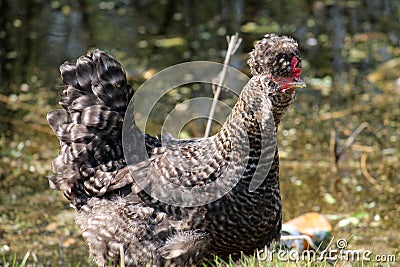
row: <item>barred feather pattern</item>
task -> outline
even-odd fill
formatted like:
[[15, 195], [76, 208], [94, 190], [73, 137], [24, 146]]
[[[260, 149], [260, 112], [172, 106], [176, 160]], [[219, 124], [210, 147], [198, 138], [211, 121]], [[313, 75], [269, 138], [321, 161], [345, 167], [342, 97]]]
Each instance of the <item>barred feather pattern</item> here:
[[[92, 51], [79, 58], [75, 64], [67, 62], [59, 67], [65, 87], [60, 103], [63, 109], [51, 111], [48, 115], [48, 122], [60, 141], [60, 152], [52, 164], [55, 175], [49, 177], [50, 187], [62, 191], [74, 208], [78, 211], [77, 222], [89, 246], [91, 257], [102, 267], [111, 262], [115, 265], [123, 259], [125, 266], [144, 266], [148, 264], [159, 266], [196, 266], [218, 254], [221, 258], [239, 257], [240, 253], [253, 254], [254, 250], [279, 241], [281, 226], [281, 201], [279, 187], [279, 160], [276, 142], [269, 137], [275, 133], [282, 116], [294, 100], [294, 88], [282, 93], [277, 83], [270, 79], [270, 74], [290, 75], [291, 60], [294, 56], [300, 60], [296, 42], [291, 38], [266, 35], [249, 55], [249, 63], [253, 76], [243, 89], [231, 113], [219, 132], [212, 137], [186, 140], [177, 140], [170, 138], [163, 146], [159, 140], [136, 129], [132, 129], [133, 140], [144, 139], [149, 160], [128, 167], [125, 160], [122, 147], [122, 124], [129, 102], [133, 96], [132, 87], [128, 84], [122, 66], [108, 54], [99, 50]], [[194, 189], [221, 180], [233, 188], [218, 200], [201, 206], [183, 207], [167, 204], [154, 198], [136, 182], [147, 179], [152, 190], [167, 183]], [[249, 186], [257, 168], [267, 168], [264, 161], [260, 160], [262, 154], [272, 163], [261, 184], [255, 191], [250, 191]], [[179, 193], [164, 192], [172, 198], [180, 199]], [[205, 193], [200, 198], [209, 198], [215, 192]], [[271, 119], [275, 124], [271, 129]]]

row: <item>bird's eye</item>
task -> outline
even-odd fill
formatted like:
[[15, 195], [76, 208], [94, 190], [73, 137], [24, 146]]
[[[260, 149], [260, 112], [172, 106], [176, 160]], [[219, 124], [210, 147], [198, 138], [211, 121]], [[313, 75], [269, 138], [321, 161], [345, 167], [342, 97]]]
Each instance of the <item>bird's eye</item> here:
[[277, 60], [276, 61], [277, 70], [275, 72], [276, 76], [287, 77], [299, 76], [301, 72], [301, 60], [293, 53], [283, 53], [279, 55]]

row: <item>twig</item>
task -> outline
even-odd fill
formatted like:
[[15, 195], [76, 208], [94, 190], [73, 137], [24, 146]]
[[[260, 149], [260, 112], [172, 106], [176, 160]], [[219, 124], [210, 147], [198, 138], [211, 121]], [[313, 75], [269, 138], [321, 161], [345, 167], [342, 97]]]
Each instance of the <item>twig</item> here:
[[334, 160], [335, 166], [334, 172], [337, 172], [338, 162], [338, 154], [339, 156], [338, 149], [338, 144], [336, 135], [336, 131], [333, 129], [331, 129], [330, 134], [330, 143], [329, 141], [330, 151], [333, 156], [334, 156]]
[[210, 133], [213, 118], [215, 111], [216, 106], [222, 87], [223, 82], [224, 82], [227, 70], [227, 67], [231, 56], [235, 54], [240, 45], [242, 41], [242, 40], [239, 36], [237, 32], [236, 34], [231, 36], [227, 36], [228, 47], [224, 62], [223, 68], [219, 75], [219, 80], [218, 85], [214, 93], [213, 101], [210, 110], [209, 114], [206, 128], [205, 132], [204, 137], [208, 137]]
[[351, 146], [355, 140], [355, 139], [362, 131], [365, 128], [369, 125], [367, 122], [364, 122], [360, 124], [353, 133], [349, 136], [344, 145], [343, 151], [344, 150]]
[[124, 253], [124, 249], [122, 244], [119, 245], [120, 259], [120, 267], [125, 267], [125, 263], [124, 260], [125, 258]]
[[370, 183], [379, 191], [385, 191], [390, 193], [394, 193], [396, 190], [393, 188], [386, 189], [379, 184], [377, 182], [375, 178], [368, 172], [367, 165], [367, 161], [368, 153], [364, 152], [366, 153], [363, 153], [360, 160], [360, 164], [362, 171], [363, 175], [367, 180]]
[[367, 153], [363, 153], [360, 160], [360, 167], [361, 165], [362, 172], [364, 176], [372, 185], [376, 186], [379, 191], [381, 191], [381, 189], [379, 185], [377, 184], [376, 179], [372, 177], [369, 173], [367, 169], [366, 163], [368, 154]]
[[[353, 144], [356, 138], [362, 131], [365, 128], [369, 125], [367, 122], [363, 122], [357, 127], [347, 139], [342, 149], [339, 150], [338, 141], [335, 130], [331, 130], [330, 145], [331, 153], [333, 154], [334, 158], [334, 164], [331, 169], [333, 173], [338, 174], [339, 174], [338, 170], [340, 169], [339, 166], [339, 161], [343, 155], [346, 150]], [[337, 189], [340, 183], [340, 175], [336, 175], [335, 177], [336, 177], [334, 184], [334, 188]], [[339, 192], [339, 190], [334, 190], [336, 191], [334, 192]]]
[[335, 158], [335, 162], [337, 166], [338, 162], [343, 154], [354, 142], [356, 137], [361, 133], [364, 128], [368, 127], [369, 124], [366, 122], [362, 122], [347, 139], [345, 143], [343, 148], [339, 151], [338, 152], [336, 141], [336, 137], [333, 141], [332, 139], [331, 142], [334, 141], [333, 148]]

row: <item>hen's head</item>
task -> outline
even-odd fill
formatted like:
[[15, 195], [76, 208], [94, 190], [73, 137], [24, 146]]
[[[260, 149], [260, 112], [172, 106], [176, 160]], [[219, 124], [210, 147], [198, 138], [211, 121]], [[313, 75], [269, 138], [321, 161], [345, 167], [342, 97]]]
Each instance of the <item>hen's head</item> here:
[[300, 75], [302, 71], [301, 66], [301, 60], [297, 42], [293, 39], [286, 36], [280, 37], [274, 34], [266, 34], [263, 39], [256, 44], [254, 50], [249, 53], [249, 58], [248, 62], [252, 75], [262, 75], [263, 86], [267, 86], [278, 92], [284, 93], [286, 92], [293, 93], [295, 88], [300, 88], [305, 87], [305, 83], [301, 80]]

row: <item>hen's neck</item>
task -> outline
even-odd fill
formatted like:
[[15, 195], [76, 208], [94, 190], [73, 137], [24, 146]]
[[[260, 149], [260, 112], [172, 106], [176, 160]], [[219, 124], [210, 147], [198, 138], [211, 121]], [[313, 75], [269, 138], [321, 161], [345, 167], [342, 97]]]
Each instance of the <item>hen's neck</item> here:
[[270, 95], [268, 95], [266, 88], [264, 89], [259, 76], [254, 76], [243, 89], [231, 113], [218, 134], [223, 136], [226, 135], [235, 136], [238, 138], [249, 138], [251, 135], [258, 136], [262, 133], [267, 133], [273, 128], [276, 130], [283, 115], [294, 100], [294, 94], [286, 93], [281, 93]]
[[293, 103], [295, 99], [295, 93], [283, 93], [281, 94], [277, 94], [269, 97], [270, 100], [272, 105], [272, 112], [273, 114], [276, 127], [279, 125], [282, 117]]
[[[276, 146], [275, 135], [276, 129], [272, 112], [272, 105], [270, 100], [267, 95], [266, 91], [262, 89], [261, 84], [254, 76], [246, 85], [243, 89], [238, 100], [220, 131], [214, 137], [218, 151], [225, 160], [232, 163], [231, 167], [236, 172], [233, 177], [242, 177], [241, 182], [250, 182], [251, 177], [250, 173], [254, 173], [255, 169], [262, 155], [271, 154], [267, 152], [272, 150], [272, 157]], [[244, 175], [245, 171], [248, 174]]]
[[[263, 88], [263, 84], [257, 76], [251, 79], [243, 89], [231, 113], [219, 132], [214, 136], [218, 153], [228, 161], [232, 163], [232, 167], [236, 173], [234, 176], [240, 175], [242, 184], [251, 191], [258, 189], [262, 191], [268, 188], [274, 188], [279, 192], [279, 186], [277, 153], [276, 134], [278, 125], [282, 116], [292, 102], [294, 98], [291, 94], [274, 94], [268, 95], [268, 92], [274, 90], [267, 88]], [[274, 168], [274, 172], [269, 172], [270, 168]]]

